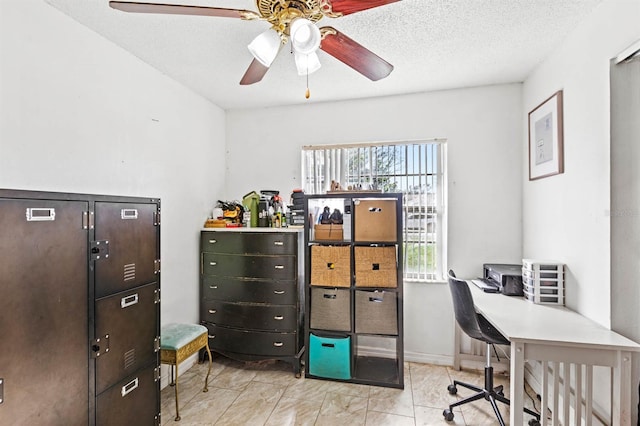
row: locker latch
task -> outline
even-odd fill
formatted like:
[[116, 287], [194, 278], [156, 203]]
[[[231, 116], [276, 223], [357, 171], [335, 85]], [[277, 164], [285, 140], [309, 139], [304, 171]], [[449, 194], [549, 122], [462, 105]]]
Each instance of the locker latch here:
[[1, 405], [4, 401], [3, 390], [4, 383], [4, 379], [2, 378], [0, 378], [0, 403]]
[[109, 352], [109, 336], [108, 334], [104, 336], [91, 340], [92, 358], [97, 358], [101, 355]]
[[91, 241], [91, 260], [96, 260], [105, 259], [109, 257], [109, 240], [102, 240], [100, 241]]

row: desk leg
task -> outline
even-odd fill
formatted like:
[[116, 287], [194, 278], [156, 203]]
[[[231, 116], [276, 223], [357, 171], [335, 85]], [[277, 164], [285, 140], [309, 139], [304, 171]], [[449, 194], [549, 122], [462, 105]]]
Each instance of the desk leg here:
[[453, 367], [456, 371], [460, 371], [461, 365], [460, 357], [461, 351], [461, 334], [460, 329], [457, 323], [458, 322], [454, 322], [454, 345], [455, 347]]
[[523, 425], [524, 387], [524, 373], [525, 351], [525, 345], [520, 342], [511, 342], [511, 349], [510, 374], [510, 398], [511, 402], [510, 413], [510, 425]]
[[612, 409], [612, 424], [624, 426], [631, 424], [631, 353], [627, 351], [616, 351], [616, 365], [613, 369]]

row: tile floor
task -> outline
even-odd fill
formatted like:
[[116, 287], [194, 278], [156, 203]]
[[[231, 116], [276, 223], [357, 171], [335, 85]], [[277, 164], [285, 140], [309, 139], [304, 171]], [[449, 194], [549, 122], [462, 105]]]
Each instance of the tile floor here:
[[[498, 425], [489, 402], [481, 400], [454, 411], [455, 417], [453, 422], [445, 422], [441, 413], [455, 397], [448, 394], [447, 387], [453, 378], [482, 385], [483, 373], [479, 371], [456, 371], [447, 367], [409, 362], [405, 363], [405, 390], [330, 381], [295, 377], [290, 364], [276, 361], [238, 362], [215, 354], [207, 391], [202, 393], [208, 363], [197, 364], [180, 376], [179, 393], [181, 421], [175, 422], [175, 403], [173, 386], [164, 387], [161, 396], [162, 425], [225, 425], [277, 426], [294, 425], [366, 426], [443, 425]], [[508, 397], [509, 385], [508, 376], [496, 375], [496, 385], [503, 384]], [[459, 387], [458, 396], [468, 396], [473, 392]], [[501, 412], [508, 423], [508, 408], [500, 405]], [[528, 398], [527, 407], [532, 408], [533, 399]], [[527, 389], [528, 394], [533, 395], [531, 390]]]

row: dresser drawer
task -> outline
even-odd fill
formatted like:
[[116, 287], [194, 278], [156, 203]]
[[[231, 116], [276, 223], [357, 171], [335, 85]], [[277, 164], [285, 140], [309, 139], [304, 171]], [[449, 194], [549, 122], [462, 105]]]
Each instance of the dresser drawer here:
[[203, 262], [202, 269], [203, 275], [210, 275], [232, 277], [261, 278], [266, 278], [284, 280], [292, 280], [297, 278], [297, 262], [295, 256], [269, 256], [247, 255], [235, 255], [215, 253], [203, 253]]
[[203, 252], [213, 252], [235, 254], [261, 254], [284, 255], [297, 255], [297, 233], [275, 233], [271, 232], [267, 233], [251, 232], [202, 232], [201, 237], [201, 246]]
[[289, 305], [273, 305], [238, 303], [231, 303], [213, 300], [202, 302], [202, 308], [201, 317], [204, 321], [220, 325], [256, 330], [289, 331], [295, 331], [297, 326], [296, 307]]
[[262, 303], [266, 303], [278, 305], [296, 305], [298, 300], [298, 294], [297, 281], [293, 280], [288, 280], [276, 281], [255, 279], [251, 280], [240, 278], [235, 278], [212, 276], [203, 276], [202, 298], [205, 300], [213, 300], [237, 302]]
[[241, 354], [267, 356], [292, 356], [297, 354], [297, 334], [293, 332], [282, 333], [276, 332], [270, 332], [250, 331], [217, 326], [213, 324], [205, 323], [209, 332], [209, 344], [211, 349], [219, 351], [223, 353], [230, 352]]

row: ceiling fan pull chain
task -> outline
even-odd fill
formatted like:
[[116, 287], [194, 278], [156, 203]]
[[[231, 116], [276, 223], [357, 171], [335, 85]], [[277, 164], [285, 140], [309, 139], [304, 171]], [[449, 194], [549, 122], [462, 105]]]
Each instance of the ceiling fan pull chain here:
[[307, 60], [307, 65], [306, 82], [306, 87], [305, 98], [308, 99], [310, 98], [309, 81], [308, 65], [308, 61]]

